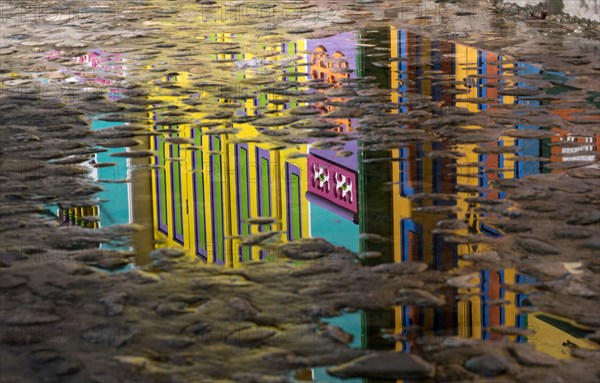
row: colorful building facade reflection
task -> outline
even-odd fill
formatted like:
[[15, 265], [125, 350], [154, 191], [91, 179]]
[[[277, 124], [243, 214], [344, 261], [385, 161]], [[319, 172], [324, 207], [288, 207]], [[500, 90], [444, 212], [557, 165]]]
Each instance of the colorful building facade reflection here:
[[[191, 112], [195, 123], [188, 125], [163, 125], [160, 112], [149, 112], [156, 134], [151, 139], [151, 149], [156, 151], [152, 179], [154, 238], [161, 246], [181, 246], [206, 262], [233, 267], [243, 262], [261, 259], [265, 254], [262, 248], [244, 242], [249, 236], [277, 231], [274, 241], [285, 241], [308, 237], [321, 237], [356, 252], [372, 250], [358, 237], [378, 221], [389, 222], [390, 244], [383, 247], [382, 261], [395, 262], [421, 261], [438, 270], [449, 270], [469, 263], [460, 257], [483, 249], [475, 246], [448, 242], [436, 231], [436, 223], [448, 215], [428, 212], [424, 208], [436, 206], [454, 211], [454, 218], [466, 224], [459, 234], [480, 234], [494, 237], [503, 236], [502, 230], [483, 224], [486, 212], [480, 208], [485, 201], [492, 203], [506, 196], [490, 187], [494, 180], [517, 178], [546, 171], [544, 164], [553, 160], [547, 146], [551, 141], [517, 139], [503, 136], [487, 146], [495, 148], [520, 146], [522, 151], [496, 150], [480, 151], [482, 145], [444, 142], [408, 144], [390, 151], [390, 168], [365, 164], [358, 140], [345, 140], [344, 156], [303, 143], [285, 146], [255, 142], [262, 130], [251, 122], [235, 122], [227, 128], [239, 129], [234, 133], [213, 133], [211, 128], [226, 125], [205, 112]], [[385, 314], [362, 313], [345, 317], [339, 322], [360, 341], [359, 347], [383, 347], [368, 328], [392, 327], [397, 334], [409, 333], [416, 328], [424, 334], [464, 337], [492, 341], [505, 337], [513, 341], [535, 343], [538, 349], [558, 357], [569, 355], [563, 344], [590, 347], [583, 335], [585, 331], [564, 320], [544, 314], [525, 313], [526, 295], [515, 293], [509, 286], [534, 281], [512, 269], [480, 270], [475, 288], [444, 291], [448, 304], [441, 308], [399, 307]], [[459, 108], [474, 114], [512, 104], [532, 101], [500, 94], [497, 87], [514, 86], [510, 77], [521, 63], [513, 63], [498, 54], [448, 42], [434, 41], [408, 32], [391, 29], [389, 34], [393, 65], [384, 70], [392, 92], [390, 102], [399, 104], [394, 113], [410, 114], [419, 98]], [[297, 66], [288, 68], [295, 80], [299, 73], [307, 73], [306, 79], [321, 79], [326, 92], [342, 86], [361, 72], [365, 61], [358, 34], [346, 34], [318, 40], [271, 46], [264, 49], [304, 56]], [[275, 118], [288, 108], [311, 105], [327, 114], [336, 108], [319, 102], [291, 103], [280, 95], [259, 91], [255, 96], [240, 100], [220, 99], [221, 104], [241, 103], [240, 107], [232, 108], [240, 118], [268, 112]], [[375, 177], [392, 185], [388, 199], [389, 203], [378, 216], [369, 214], [370, 205], [364, 201]], [[536, 336], [500, 335], [489, 329], [498, 326], [537, 329]], [[333, 119], [338, 133], [351, 133], [359, 124], [356, 118]], [[412, 351], [416, 346], [409, 336], [394, 345], [397, 351]], [[162, 79], [185, 87], [191, 81], [186, 73]], [[453, 159], [429, 154], [451, 148], [464, 154]], [[423, 192], [455, 197], [432, 201], [418, 197]], [[184, 105], [183, 100], [167, 95], [155, 97], [157, 101]], [[250, 55], [219, 55], [220, 60], [252, 60]], [[309, 379], [325, 379], [324, 369], [314, 369]], [[261, 225], [252, 223], [256, 217], [271, 217], [274, 221]], [[541, 129], [536, 126], [518, 125], [515, 129]], [[461, 126], [467, 130], [479, 131], [480, 126]], [[404, 129], [416, 129], [420, 127], [408, 125]], [[227, 36], [214, 39], [227, 41]]]
[[[132, 197], [133, 193], [131, 185], [125, 182], [131, 174], [132, 162], [125, 158], [110, 157], [114, 153], [123, 151], [123, 148], [104, 148], [104, 151], [99, 151], [91, 155], [89, 160], [82, 164], [89, 169], [89, 177], [102, 183], [102, 190], [97, 193], [98, 204], [93, 206], [62, 208], [51, 209], [55, 211], [61, 225], [78, 226], [89, 228], [106, 227], [112, 225], [131, 223], [133, 215], [132, 210]], [[80, 65], [60, 69], [61, 74], [50, 79], [44, 78], [38, 78], [46, 86], [42, 93], [44, 97], [53, 98], [66, 102], [77, 102], [79, 98], [84, 98], [107, 92], [107, 97], [112, 100], [117, 100], [123, 97], [124, 85], [116, 78], [126, 78], [128, 71], [125, 58], [120, 53], [110, 53], [96, 48], [84, 55], [71, 58], [73, 62]], [[126, 123], [115, 121], [103, 121], [100, 115], [92, 116], [91, 129], [95, 131], [117, 126]], [[46, 59], [51, 60], [64, 59], [65, 51], [54, 50], [46, 53]], [[85, 86], [78, 85], [71, 90], [67, 87], [71, 83], [85, 84]], [[94, 69], [91, 71], [81, 70], [81, 66]], [[112, 166], [98, 166], [103, 163], [111, 163]], [[64, 86], [72, 92], [60, 90]], [[111, 247], [102, 243], [101, 247]]]
[[[488, 189], [494, 180], [518, 178], [546, 171], [543, 163], [551, 161], [548, 150], [543, 149], [550, 141], [516, 139], [502, 136], [491, 146], [502, 147], [519, 146], [523, 149], [517, 153], [510, 150], [493, 150], [481, 153], [481, 145], [436, 143], [407, 145], [392, 151], [392, 158], [397, 158], [392, 167], [393, 242], [391, 251], [395, 262], [421, 261], [438, 270], [447, 270], [469, 264], [461, 256], [479, 251], [489, 250], [474, 245], [446, 243], [440, 235], [435, 234], [437, 222], [447, 216], [420, 212], [419, 207], [447, 205], [455, 209], [455, 217], [467, 226], [456, 234], [482, 234], [493, 237], [502, 236], [501, 230], [484, 224], [480, 201], [503, 199], [504, 193]], [[526, 296], [513, 291], [510, 285], [535, 282], [532, 278], [519, 274], [513, 269], [481, 270], [477, 275], [477, 287], [444, 292], [447, 305], [442, 308], [397, 307], [392, 315], [396, 334], [407, 334], [407, 339], [396, 343], [396, 350], [409, 351], [415, 346], [409, 334], [416, 326], [422, 334], [465, 337], [493, 341], [506, 337], [513, 341], [534, 343], [539, 350], [559, 358], [568, 357], [570, 347], [593, 347], [572, 322], [540, 313], [526, 314], [519, 309], [526, 303]], [[399, 113], [411, 113], [411, 100], [420, 98], [462, 108], [471, 113], [476, 113], [498, 105], [531, 102], [517, 97], [499, 95], [498, 86], [517, 86], [510, 80], [514, 67], [525, 65], [520, 63], [514, 64], [497, 54], [458, 44], [434, 41], [408, 32], [391, 29], [392, 57], [397, 58], [392, 65], [391, 89], [399, 89], [392, 96], [392, 101], [400, 103]], [[492, 330], [500, 326], [534, 330], [535, 336], [500, 335]], [[449, 160], [426, 155], [433, 151], [449, 148], [461, 152], [464, 156]], [[426, 202], [419, 198], [419, 193], [454, 193], [455, 199]], [[427, 73], [443, 74], [443, 81], [433, 81]], [[545, 156], [546, 160], [521, 161], [519, 156], [538, 158]], [[519, 125], [515, 129], [540, 129], [540, 127]], [[479, 126], [462, 126], [463, 129], [479, 130]], [[377, 314], [376, 321], [381, 321], [381, 314]]]
[[[307, 189], [305, 196], [309, 200], [311, 236], [325, 238], [336, 245], [345, 247], [353, 251], [359, 252], [359, 235], [360, 229], [358, 225], [359, 195], [359, 159], [358, 140], [344, 140], [343, 156], [339, 156], [336, 151], [318, 149], [310, 146], [307, 164]], [[343, 33], [332, 37], [316, 40], [307, 40], [309, 71], [312, 80], [320, 80], [325, 85], [331, 101], [339, 103], [347, 102], [342, 91], [346, 80], [354, 79], [362, 74], [361, 59], [361, 51], [358, 45], [358, 36], [354, 33]], [[358, 125], [358, 118], [329, 118], [325, 121], [337, 125], [331, 129], [342, 134], [351, 133]], [[312, 103], [324, 113], [333, 112], [336, 107], [318, 102]]]
[[[269, 232], [281, 232], [276, 237], [281, 240], [294, 240], [310, 235], [308, 223], [304, 218], [308, 210], [308, 203], [304, 197], [307, 187], [305, 158], [287, 158], [291, 153], [306, 152], [306, 145], [298, 145], [284, 149], [276, 148], [274, 144], [254, 142], [260, 131], [249, 122], [233, 123], [232, 128], [237, 129], [237, 134], [214, 134], [209, 130], [212, 125], [209, 113], [193, 113], [194, 125], [160, 125], [160, 113], [151, 112], [154, 130], [170, 129], [167, 135], [154, 135], [150, 147], [158, 153], [154, 158], [155, 169], [152, 178], [155, 239], [166, 245], [182, 246], [192, 254], [208, 262], [232, 267], [242, 262], [261, 259], [265, 253], [257, 246], [250, 246], [244, 242], [247, 237]], [[262, 109], [269, 109], [271, 116], [279, 116], [283, 110], [297, 105], [284, 102], [270, 102], [284, 97], [267, 92], [258, 92], [255, 97], [244, 99], [241, 107], [235, 110], [236, 117], [255, 116]], [[277, 50], [281, 54], [297, 54], [305, 50], [303, 41], [273, 46], [264, 46], [265, 50]], [[165, 78], [165, 81], [184, 85], [190, 80], [186, 74]], [[233, 54], [228, 56], [219, 55], [218, 59], [252, 60], [251, 55]], [[251, 218], [272, 218], [273, 222], [266, 224], [252, 224]], [[167, 95], [156, 100], [177, 103], [182, 102]], [[175, 139], [187, 140], [188, 145], [172, 144]], [[232, 99], [218, 99], [219, 104], [233, 103]], [[228, 36], [214, 36], [215, 40], [223, 40]], [[298, 68], [289, 71], [299, 72]], [[200, 95], [208, 98], [214, 96]]]
[[[358, 208], [358, 144], [356, 140], [345, 143], [346, 157], [338, 157], [334, 152], [311, 148], [306, 144], [290, 145], [283, 150], [274, 144], [252, 142], [260, 137], [262, 129], [249, 122], [235, 122], [230, 126], [238, 131], [234, 134], [212, 134], [209, 128], [213, 125], [205, 113], [192, 113], [195, 125], [160, 125], [161, 114], [153, 111], [149, 115], [155, 131], [167, 129], [170, 133], [164, 135], [158, 134], [151, 139], [151, 148], [157, 152], [153, 162], [155, 168], [152, 177], [154, 223], [154, 239], [164, 246], [183, 246], [191, 253], [210, 263], [233, 266], [245, 261], [261, 259], [265, 253], [259, 246], [245, 245], [245, 238], [273, 231], [282, 232], [273, 239], [286, 241], [313, 236], [327, 237], [335, 243], [357, 251], [359, 230], [356, 224]], [[355, 35], [350, 33], [316, 41], [303, 41], [264, 47], [265, 51], [277, 52], [281, 55], [269, 56], [273, 61], [290, 54], [303, 54], [305, 59], [286, 71], [295, 73], [289, 79], [294, 80], [299, 73], [310, 73], [335, 88], [341, 86], [341, 80], [356, 77], [356, 56]], [[281, 116], [283, 111], [292, 107], [312, 105], [326, 113], [334, 109], [318, 102], [286, 102], [283, 96], [270, 92], [268, 88], [264, 92], [259, 91], [252, 97], [245, 97], [240, 108], [235, 109], [234, 116], [241, 118], [264, 114], [266, 109], [272, 117]], [[351, 131], [357, 122], [355, 118], [331, 119], [340, 133]], [[241, 61], [255, 59], [251, 54], [218, 54], [215, 59]], [[189, 75], [182, 73], [176, 76], [166, 77], [162, 80], [184, 86], [189, 84]], [[167, 94], [154, 98], [158, 101], [183, 105], [181, 100]], [[275, 222], [261, 225], [252, 223], [252, 218], [271, 217]], [[231, 36], [210, 36], [210, 41], [227, 42]], [[306, 153], [306, 158], [288, 158], [291, 154]], [[179, 139], [184, 139], [190, 145], [170, 144]], [[235, 100], [220, 98], [218, 103], [229, 104]], [[211, 98], [209, 94], [200, 94], [201, 98]]]

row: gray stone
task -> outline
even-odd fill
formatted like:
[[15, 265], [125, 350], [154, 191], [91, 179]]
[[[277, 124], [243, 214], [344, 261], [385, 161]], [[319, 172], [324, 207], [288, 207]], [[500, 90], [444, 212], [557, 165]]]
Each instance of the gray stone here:
[[536, 238], [530, 237], [521, 237], [516, 239], [516, 244], [524, 250], [530, 253], [543, 255], [552, 254], [560, 254], [561, 250], [557, 247], [549, 243]]
[[179, 315], [185, 313], [188, 306], [185, 302], [167, 302], [159, 304], [154, 311], [159, 315], [163, 317], [175, 315]]
[[187, 253], [182, 249], [176, 248], [160, 248], [156, 250], [155, 250], [150, 253], [150, 255], [153, 259], [164, 258], [178, 258], [183, 256]]
[[600, 210], [590, 209], [592, 210], [587, 210], [581, 211], [576, 213], [574, 217], [567, 220], [567, 223], [573, 225], [589, 225], [594, 224], [600, 222]]
[[480, 356], [474, 357], [466, 361], [465, 366], [467, 369], [478, 374], [486, 377], [490, 377], [498, 375], [503, 373], [507, 371], [509, 367], [509, 363], [505, 357], [497, 355], [489, 354], [485, 354]]
[[27, 277], [23, 276], [5, 273], [0, 273], [0, 289], [9, 289], [19, 287], [25, 285], [29, 280]]
[[270, 327], [262, 326], [251, 326], [234, 332], [227, 337], [226, 342], [229, 344], [240, 346], [254, 346], [259, 344], [271, 337], [275, 335], [277, 332], [274, 328]]
[[19, 326], [40, 325], [58, 322], [62, 320], [60, 316], [50, 313], [30, 310], [25, 308], [22, 308], [12, 311], [7, 310], [0, 312], [0, 321], [6, 325]]
[[427, 362], [418, 356], [409, 354], [391, 352], [389, 353], [379, 353], [366, 355], [342, 364], [330, 368], [326, 371], [333, 376], [345, 378], [359, 377], [375, 379], [421, 379], [434, 377], [435, 371], [435, 366]]
[[281, 249], [284, 255], [289, 258], [299, 260], [307, 260], [320, 258], [326, 256], [335, 250], [334, 246], [322, 238], [311, 238], [309, 239], [305, 239], [289, 242], [281, 246]]
[[442, 297], [438, 297], [434, 295], [429, 292], [423, 290], [411, 289], [403, 289], [398, 291], [395, 302], [400, 305], [412, 305], [425, 307], [438, 306], [444, 305], [445, 301]]
[[576, 239], [586, 239], [591, 237], [595, 234], [593, 232], [581, 227], [575, 226], [561, 226], [554, 229], [554, 235], [559, 238]]
[[385, 273], [397, 275], [414, 274], [422, 272], [427, 269], [427, 265], [423, 263], [417, 262], [412, 262], [408, 263], [385, 263], [374, 266], [371, 269], [372, 271], [380, 273]]
[[259, 314], [259, 310], [254, 307], [249, 301], [243, 298], [238, 297], [234, 297], [229, 300], [229, 304], [237, 311], [241, 313], [245, 317], [251, 318], [255, 317]]
[[527, 366], [554, 366], [558, 365], [558, 361], [550, 356], [541, 352], [535, 350], [529, 345], [525, 345], [515, 344], [508, 348], [511, 353], [520, 364]]
[[132, 341], [136, 335], [140, 334], [140, 329], [134, 325], [113, 323], [108, 323], [104, 324], [99, 324], [87, 327], [82, 333], [82, 339], [90, 343], [106, 346], [120, 347]]
[[320, 326], [321, 335], [326, 338], [338, 343], [345, 344], [351, 343], [353, 339], [353, 335], [346, 332], [339, 327], [328, 324], [323, 324], [325, 325]]
[[122, 313], [124, 309], [124, 304], [129, 296], [123, 292], [117, 292], [119, 293], [114, 293], [104, 297], [98, 300], [105, 305], [107, 310], [106, 312], [108, 316], [118, 315]]

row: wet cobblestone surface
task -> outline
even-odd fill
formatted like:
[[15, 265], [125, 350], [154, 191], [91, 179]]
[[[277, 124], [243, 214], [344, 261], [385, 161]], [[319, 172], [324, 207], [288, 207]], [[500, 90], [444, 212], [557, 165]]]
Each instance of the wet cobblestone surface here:
[[419, 381], [598, 382], [598, 343], [598, 260], [600, 212], [598, 30], [595, 24], [480, 2], [302, 1], [2, 2], [0, 153], [0, 382], [340, 382]]

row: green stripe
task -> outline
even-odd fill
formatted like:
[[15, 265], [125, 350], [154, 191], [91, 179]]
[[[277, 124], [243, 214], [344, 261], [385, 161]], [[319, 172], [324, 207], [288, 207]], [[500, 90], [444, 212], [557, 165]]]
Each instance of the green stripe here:
[[[196, 163], [195, 175], [196, 191], [196, 214], [198, 225], [197, 229], [198, 245], [202, 250], [206, 250], [206, 223], [205, 194], [203, 176], [203, 158], [201, 150], [197, 150], [195, 153]], [[200, 132], [196, 129], [195, 143], [198, 148], [202, 146], [202, 137]]]
[[300, 197], [299, 199], [300, 191], [300, 181], [298, 175], [292, 173], [291, 178], [291, 205], [292, 213], [291, 211], [292, 219], [292, 236], [294, 240], [300, 239], [301, 235], [301, 228], [300, 205]]
[[[213, 189], [215, 192], [215, 209], [214, 213], [215, 221], [215, 238], [217, 242], [213, 247], [218, 249], [216, 253], [217, 257], [220, 261], [224, 262], [224, 247], [223, 218], [223, 196], [221, 166], [221, 154], [213, 154], [213, 161], [214, 166], [213, 171]], [[221, 151], [221, 145], [220, 141], [217, 137], [213, 137], [213, 151]]]
[[164, 137], [159, 137], [157, 141], [158, 149], [158, 164], [160, 167], [159, 171], [160, 176], [159, 197], [162, 208], [160, 212], [161, 216], [159, 217], [162, 225], [168, 227], [167, 222], [167, 198], [166, 189], [167, 185], [166, 180], [166, 172], [164, 167], [165, 163], [164, 142]]
[[[175, 234], [183, 236], [183, 223], [182, 208], [181, 177], [181, 166], [179, 161], [173, 161], [173, 173], [174, 171], [173, 180], [174, 206], [175, 219], [174, 217], [175, 230]], [[173, 153], [173, 158], [178, 158], [180, 154], [180, 149], [178, 145], [172, 145]]]
[[271, 212], [270, 211], [269, 184], [269, 166], [268, 162], [265, 158], [261, 158], [261, 197], [260, 195], [261, 201], [261, 216], [270, 216]]
[[[239, 165], [240, 199], [241, 219], [242, 221], [241, 228], [241, 235], [249, 235], [250, 231], [250, 227], [247, 221], [249, 218], [249, 201], [248, 178], [248, 156], [246, 148], [239, 148], [239, 159], [240, 163]], [[250, 260], [251, 255], [249, 247], [245, 246], [242, 249], [242, 255], [245, 260]]]

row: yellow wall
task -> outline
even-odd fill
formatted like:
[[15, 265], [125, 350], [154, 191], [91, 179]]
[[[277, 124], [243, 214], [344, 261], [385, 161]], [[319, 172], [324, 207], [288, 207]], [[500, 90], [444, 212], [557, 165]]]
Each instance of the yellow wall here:
[[[224, 264], [229, 267], [239, 265], [239, 246], [243, 239], [239, 237], [237, 190], [236, 174], [240, 171], [236, 165], [236, 143], [258, 136], [257, 130], [249, 123], [234, 123], [233, 128], [240, 130], [235, 134], [220, 134], [216, 135], [221, 141], [221, 151], [211, 151], [210, 144], [213, 135], [206, 134], [212, 128], [200, 128], [193, 125], [159, 126], [153, 125], [154, 130], [167, 128], [179, 130], [174, 136], [192, 139], [192, 130], [196, 135], [195, 142], [177, 145], [165, 143], [164, 166], [166, 185], [166, 216], [168, 236], [159, 230], [157, 171], [152, 171], [152, 196], [154, 227], [154, 236], [157, 246], [173, 246], [185, 248], [192, 257], [197, 253], [196, 243], [200, 236], [196, 234], [195, 220], [201, 216], [196, 214], [194, 203], [194, 175], [203, 177], [205, 214], [206, 256], [208, 263], [217, 263], [216, 248], [223, 245]], [[268, 149], [270, 154], [270, 165], [272, 217], [278, 220], [276, 224], [264, 227], [265, 232], [273, 230], [282, 232], [275, 240], [286, 240], [287, 222], [289, 214], [287, 202], [285, 166], [288, 162], [300, 168], [300, 193], [303, 198], [307, 187], [305, 158], [287, 159], [288, 154], [307, 151], [306, 145], [277, 149], [274, 144], [247, 142], [250, 209], [249, 218], [260, 217], [257, 206], [258, 182], [256, 178], [257, 162], [256, 148]], [[212, 218], [213, 214], [211, 192], [215, 185], [211, 180], [210, 167], [211, 161], [217, 161], [221, 156], [221, 179], [220, 186], [223, 192], [223, 210], [222, 223], [224, 240], [213, 243], [214, 227], [219, 227]], [[185, 107], [182, 97], [173, 96], [157, 87], [151, 99], [167, 104]], [[175, 230], [173, 210], [174, 204], [182, 203], [182, 213], [183, 245], [172, 237]], [[181, 199], [173, 201], [172, 163], [180, 163], [181, 181]], [[270, 104], [254, 106], [254, 99], [243, 100], [243, 106], [248, 115], [254, 115], [258, 108], [266, 106], [270, 110], [283, 110], [281, 106]], [[186, 73], [180, 73], [176, 76], [162, 81], [175, 83], [183, 88], [191, 87], [191, 76]], [[206, 91], [201, 91], [201, 100], [215, 99], [215, 107], [220, 103], [230, 103], [232, 100], [216, 99]], [[186, 116], [197, 122], [202, 122], [207, 113], [193, 112]], [[259, 247], [253, 247], [249, 250], [251, 259], [255, 260], [259, 258]], [[302, 236], [308, 236], [309, 232], [308, 219], [302, 221]], [[300, 197], [301, 210], [303, 215], [308, 212], [308, 201]], [[276, 98], [283, 98], [277, 95], [261, 93], [255, 99]], [[300, 53], [305, 50], [304, 40], [293, 43]], [[169, 150], [179, 148], [181, 153], [175, 158], [170, 158]], [[215, 35], [210, 38], [216, 41], [228, 41], [228, 36]], [[264, 50], [280, 50], [281, 46], [264, 46]], [[159, 149], [151, 136], [150, 146], [155, 152]], [[151, 110], [148, 115], [150, 121], [159, 116]], [[194, 169], [192, 158], [195, 151], [197, 155], [197, 163]], [[253, 234], [258, 233], [258, 226], [252, 225], [251, 230]], [[284, 115], [281, 111], [269, 115], [274, 116]], [[166, 133], [159, 136], [163, 139], [171, 135]], [[252, 55], [245, 55], [240, 59], [250, 59]], [[160, 166], [160, 162], [152, 161], [155, 166]], [[200, 161], [205, 168], [200, 171]], [[276, 55], [270, 59], [279, 59]]]

